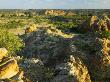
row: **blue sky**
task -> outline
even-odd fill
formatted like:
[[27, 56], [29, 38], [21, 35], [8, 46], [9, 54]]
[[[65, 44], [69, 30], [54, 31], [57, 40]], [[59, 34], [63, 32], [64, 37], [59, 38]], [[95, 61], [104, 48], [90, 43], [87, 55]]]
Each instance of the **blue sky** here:
[[84, 8], [89, 9], [110, 9], [110, 0], [0, 0], [0, 9], [86, 9]]

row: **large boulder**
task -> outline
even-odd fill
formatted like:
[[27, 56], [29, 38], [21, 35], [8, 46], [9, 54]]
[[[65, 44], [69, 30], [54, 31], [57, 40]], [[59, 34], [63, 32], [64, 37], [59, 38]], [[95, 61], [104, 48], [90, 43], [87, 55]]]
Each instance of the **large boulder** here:
[[14, 76], [19, 72], [19, 68], [16, 60], [9, 58], [5, 59], [0, 62], [0, 79], [8, 79]]
[[[8, 51], [6, 50], [6, 48], [0, 48], [0, 81], [5, 80], [7, 79], [8, 82], [20, 82], [16, 80], [16, 81], [12, 81], [12, 79], [10, 78], [17, 77], [18, 75], [21, 76], [21, 74], [19, 74], [19, 71], [20, 70], [18, 64], [17, 64], [17, 60], [15, 60], [15, 58], [8, 57]], [[8, 80], [9, 79], [9, 81]], [[24, 82], [22, 81], [22, 82]], [[22, 80], [22, 79], [21, 79]]]

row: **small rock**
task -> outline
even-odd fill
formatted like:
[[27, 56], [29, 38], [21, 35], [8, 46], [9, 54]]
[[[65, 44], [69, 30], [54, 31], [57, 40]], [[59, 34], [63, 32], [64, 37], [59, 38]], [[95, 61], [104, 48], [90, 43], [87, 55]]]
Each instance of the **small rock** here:
[[0, 48], [0, 60], [5, 57], [6, 57], [8, 52], [6, 48]]

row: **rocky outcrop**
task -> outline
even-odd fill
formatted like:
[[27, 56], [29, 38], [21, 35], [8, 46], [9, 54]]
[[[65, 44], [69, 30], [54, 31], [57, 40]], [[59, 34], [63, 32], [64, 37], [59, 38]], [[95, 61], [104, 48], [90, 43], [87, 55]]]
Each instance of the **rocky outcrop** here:
[[37, 25], [35, 24], [33, 24], [31, 25], [27, 27], [26, 26], [25, 33], [25, 34], [28, 33], [30, 33], [36, 30], [37, 29]]
[[66, 16], [64, 15], [69, 16], [73, 16], [77, 14], [71, 11], [67, 11], [69, 12], [62, 10], [46, 10], [45, 13], [45, 15], [49, 15], [58, 16]]
[[[20, 75], [17, 73], [21, 72], [19, 70], [19, 67], [16, 60], [13, 58], [8, 57], [7, 53], [9, 52], [4, 48], [0, 48], [0, 60], [1, 58], [0, 65], [0, 80], [11, 79], [12, 80], [12, 77], [16, 76], [17, 74]], [[14, 82], [18, 82], [16, 79]], [[12, 82], [12, 81], [8, 81], [11, 82]], [[21, 79], [20, 77], [19, 79]], [[13, 80], [14, 80], [14, 79], [13, 78]]]
[[110, 20], [108, 16], [104, 15], [100, 16], [92, 16], [86, 21], [81, 25], [80, 25], [79, 29], [83, 31], [83, 32], [94, 31], [105, 31], [110, 30]]
[[0, 68], [0, 79], [8, 79], [14, 76], [15, 75], [19, 72], [19, 68], [17, 63], [16, 60], [12, 59], [5, 59], [7, 60], [2, 60], [0, 63], [1, 63]]
[[5, 57], [7, 56], [8, 50], [7, 52], [6, 48], [0, 48], [0, 60], [1, 60]]
[[52, 15], [57, 16], [61, 16], [66, 14], [66, 12], [62, 10], [47, 10], [45, 13], [45, 15]]
[[58, 65], [56, 65], [56, 70], [59, 70], [59, 72], [57, 76], [55, 77], [54, 78], [51, 82], [91, 82], [89, 72], [88, 74], [88, 70], [87, 67], [83, 64], [85, 63], [81, 63], [83, 62], [78, 58], [71, 55], [69, 61], [67, 63], [63, 63]]
[[71, 49], [74, 54], [78, 54], [76, 55], [81, 58], [87, 67], [92, 81], [98, 81], [98, 82], [100, 81], [104, 82], [109, 80], [110, 76], [109, 78], [110, 70], [110, 56], [109, 54], [110, 50], [109, 46], [110, 44], [110, 40], [106, 38], [100, 38], [96, 35], [92, 33], [88, 33], [86, 34], [81, 36], [76, 39], [75, 39], [71, 42], [73, 42], [73, 46], [71, 43]]
[[[101, 80], [99, 79], [104, 80], [105, 80], [110, 78], [109, 76], [110, 72], [110, 68], [109, 70], [110, 66], [110, 57], [109, 53], [110, 49], [109, 47], [110, 41], [109, 40], [104, 38], [102, 39], [98, 38], [97, 40], [96, 38], [95, 44], [100, 45], [93, 48], [97, 49], [96, 50], [96, 52], [93, 57], [90, 58], [90, 61], [94, 61], [92, 62], [91, 63], [90, 69], [91, 68], [90, 70], [93, 77], [93, 78]], [[94, 68], [94, 69], [93, 71], [91, 66], [95, 67]]]

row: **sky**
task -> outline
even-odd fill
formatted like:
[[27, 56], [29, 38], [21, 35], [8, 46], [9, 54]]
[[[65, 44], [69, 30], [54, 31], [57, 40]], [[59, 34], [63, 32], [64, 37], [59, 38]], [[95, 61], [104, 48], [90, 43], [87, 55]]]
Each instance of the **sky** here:
[[0, 9], [110, 9], [110, 0], [0, 0]]

